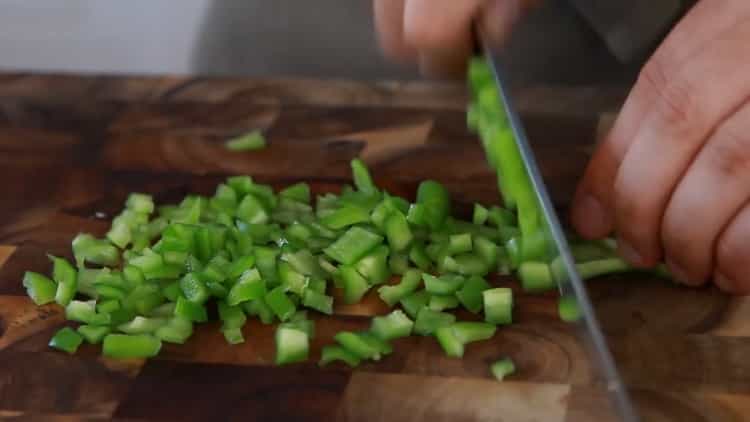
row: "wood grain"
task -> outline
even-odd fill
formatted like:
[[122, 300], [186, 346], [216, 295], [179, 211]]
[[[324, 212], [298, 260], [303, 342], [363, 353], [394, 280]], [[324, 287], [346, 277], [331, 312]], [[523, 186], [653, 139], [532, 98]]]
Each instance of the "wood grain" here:
[[[205, 325], [183, 346], [165, 345], [162, 354], [154, 360], [115, 361], [101, 358], [96, 346], [84, 345], [74, 357], [48, 349], [49, 336], [66, 323], [58, 305], [33, 306], [20, 283], [25, 271], [50, 272], [46, 252], [71, 258], [70, 241], [80, 231], [103, 234], [131, 191], [152, 193], [159, 203], [171, 203], [191, 192], [210, 194], [227, 175], [249, 174], [278, 188], [301, 180], [310, 181], [315, 193], [337, 192], [350, 181], [349, 160], [359, 155], [371, 165], [375, 180], [395, 194], [413, 198], [417, 183], [429, 177], [447, 184], [457, 213], [468, 215], [474, 202], [499, 203], [494, 177], [474, 136], [465, 129], [465, 92], [461, 86], [414, 83], [292, 80], [194, 79], [183, 77], [134, 77], [0, 74], [0, 176], [6, 182], [0, 192], [0, 418], [27, 420], [281, 420], [358, 421], [405, 420], [510, 421], [608, 421], [606, 396], [598, 389], [596, 367], [574, 331], [557, 318], [555, 295], [526, 295], [510, 277], [497, 277], [490, 282], [515, 290], [515, 325], [500, 328], [494, 339], [468, 345], [464, 360], [446, 358], [433, 338], [417, 336], [396, 341], [393, 355], [352, 370], [340, 363], [319, 369], [315, 361], [337, 331], [367, 329], [371, 317], [388, 311], [373, 292], [357, 305], [337, 304], [332, 317], [316, 316], [316, 333], [309, 362], [280, 368], [274, 366], [273, 328], [252, 320], [243, 330], [246, 343], [228, 346], [213, 322]], [[589, 283], [589, 291], [615, 359], [645, 421], [748, 421], [750, 397], [750, 301], [726, 296], [713, 288], [690, 289], [638, 274], [602, 278]], [[616, 110], [625, 91], [616, 87], [568, 89], [528, 86], [519, 91], [519, 102], [542, 168], [553, 189], [556, 203], [564, 210], [599, 133], [608, 126], [599, 117]], [[271, 144], [266, 150], [250, 153], [230, 153], [221, 146], [226, 138], [254, 129], [264, 130]], [[518, 371], [503, 383], [494, 382], [487, 368], [490, 363], [506, 355], [514, 360]]]

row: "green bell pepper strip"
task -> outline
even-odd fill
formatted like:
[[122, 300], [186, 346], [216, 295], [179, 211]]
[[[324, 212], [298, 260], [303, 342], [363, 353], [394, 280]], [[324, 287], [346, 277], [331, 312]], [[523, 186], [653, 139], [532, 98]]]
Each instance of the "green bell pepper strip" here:
[[409, 259], [407, 255], [395, 253], [390, 256], [388, 262], [389, 269], [392, 273], [402, 275], [409, 270]]
[[442, 311], [451, 309], [455, 308], [459, 306], [459, 301], [455, 295], [431, 295], [428, 306], [431, 310], [438, 311]]
[[359, 159], [355, 159], [351, 161], [351, 167], [353, 175], [354, 183], [358, 191], [367, 194], [373, 194], [379, 191], [378, 190], [372, 179], [368, 169], [364, 163]]
[[422, 272], [418, 270], [412, 269], [405, 272], [401, 279], [400, 283], [396, 285], [383, 286], [378, 289], [379, 297], [387, 304], [392, 307], [402, 299], [417, 290], [422, 280]]
[[380, 245], [360, 259], [355, 265], [357, 272], [364, 276], [371, 285], [375, 285], [385, 283], [391, 276], [390, 270], [387, 263], [390, 251], [386, 245]]
[[248, 301], [257, 299], [263, 297], [266, 293], [266, 285], [259, 272], [257, 269], [252, 269], [244, 272], [236, 283], [232, 286], [227, 295], [226, 298], [227, 303], [232, 306]]
[[494, 288], [482, 291], [483, 299], [483, 304], [485, 316], [485, 321], [494, 324], [502, 325], [512, 323], [512, 318], [513, 296], [510, 288]]
[[161, 348], [161, 341], [157, 338], [150, 335], [136, 335], [114, 334], [109, 334], [104, 337], [102, 352], [104, 356], [118, 359], [139, 358], [147, 358], [156, 356], [159, 352]]
[[456, 318], [453, 314], [435, 311], [432, 310], [427, 307], [424, 307], [418, 312], [413, 329], [413, 333], [425, 336], [433, 334], [438, 328], [449, 326], [455, 322]]
[[356, 206], [346, 205], [335, 210], [321, 219], [321, 223], [326, 227], [335, 230], [342, 229], [359, 223], [363, 223], [370, 220], [370, 215], [367, 210]]
[[208, 319], [206, 310], [204, 306], [200, 304], [189, 301], [184, 296], [178, 296], [174, 312], [174, 315], [194, 322], [206, 322]]
[[255, 130], [255, 131], [250, 132], [231, 139], [227, 140], [224, 145], [227, 150], [238, 152], [243, 151], [251, 151], [263, 149], [267, 146], [266, 140], [260, 131]]
[[480, 204], [476, 203], [475, 202], [473, 211], [472, 220], [473, 224], [479, 225], [483, 225], [487, 221], [489, 213], [488, 209]]
[[36, 305], [43, 305], [55, 301], [56, 293], [58, 288], [54, 281], [41, 274], [34, 272], [28, 271], [24, 274], [23, 285], [26, 289], [28, 295]]
[[495, 206], [493, 206], [488, 212], [487, 218], [490, 223], [497, 227], [504, 227], [509, 226], [513, 227], [517, 225], [516, 216], [510, 211], [506, 209]]
[[186, 273], [180, 280], [180, 288], [185, 298], [192, 302], [199, 304], [203, 304], [208, 300], [210, 292], [200, 274], [194, 273]]
[[349, 229], [337, 240], [327, 248], [323, 250], [326, 255], [340, 263], [347, 265], [353, 264], [378, 245], [382, 243], [384, 239], [383, 237], [360, 227], [355, 226]]
[[424, 290], [420, 290], [412, 293], [402, 298], [400, 301], [401, 306], [410, 318], [414, 319], [417, 317], [420, 310], [428, 305], [430, 297], [429, 293]]
[[338, 268], [338, 273], [342, 280], [344, 293], [344, 300], [346, 304], [353, 304], [359, 302], [367, 292], [371, 286], [367, 279], [360, 274], [354, 267], [343, 265]]
[[333, 297], [317, 292], [311, 289], [307, 289], [304, 293], [302, 299], [302, 304], [307, 307], [318, 311], [327, 315], [333, 315]]
[[251, 225], [264, 224], [268, 223], [269, 219], [269, 215], [260, 200], [252, 194], [247, 194], [239, 204], [236, 211], [237, 218]]
[[49, 343], [50, 347], [66, 352], [70, 354], [74, 354], [83, 341], [83, 337], [77, 332], [69, 327], [65, 327], [56, 332], [56, 333], [51, 339]]
[[109, 314], [97, 313], [95, 307], [95, 301], [81, 301], [73, 300], [65, 307], [65, 315], [66, 319], [92, 325], [107, 325], [111, 322], [111, 318]]
[[361, 363], [361, 359], [356, 355], [339, 346], [333, 345], [323, 346], [321, 353], [321, 358], [319, 362], [319, 366], [325, 366], [335, 361], [342, 361], [352, 368], [357, 366]]
[[102, 326], [82, 325], [77, 328], [77, 332], [90, 344], [96, 344], [101, 343], [102, 339], [111, 332], [111, 328], [108, 326]]
[[234, 345], [244, 343], [245, 340], [241, 328], [222, 328], [221, 331], [225, 338], [228, 344]]
[[415, 242], [412, 246], [409, 252], [409, 258], [420, 270], [424, 271], [428, 270], [431, 266], [431, 262], [429, 257], [426, 252], [423, 244], [421, 243]]
[[306, 183], [302, 182], [291, 185], [279, 192], [279, 197], [284, 198], [291, 199], [308, 205], [311, 201], [311, 193], [309, 185]]
[[384, 341], [390, 341], [397, 338], [410, 336], [414, 325], [414, 322], [400, 310], [395, 310], [387, 315], [374, 317], [372, 320], [370, 330], [374, 335]]
[[278, 286], [265, 295], [264, 300], [268, 306], [281, 321], [286, 321], [296, 312], [296, 305], [289, 299], [283, 286]]
[[438, 327], [434, 332], [435, 337], [447, 356], [452, 357], [462, 357], [464, 353], [464, 343], [457, 337], [452, 325]]
[[160, 327], [155, 331], [154, 336], [164, 342], [179, 344], [184, 344], [193, 333], [193, 323], [188, 319], [176, 316], [168, 320], [166, 324]]
[[456, 292], [456, 296], [463, 306], [470, 312], [477, 314], [482, 310], [483, 304], [483, 291], [490, 289], [490, 285], [482, 278], [478, 276], [472, 276], [466, 280], [461, 289]]
[[308, 358], [309, 350], [309, 337], [305, 332], [293, 328], [281, 326], [277, 328], [275, 335], [276, 351], [275, 363], [278, 365], [284, 365], [303, 361]]
[[461, 234], [457, 234], [449, 236], [448, 243], [448, 253], [452, 255], [464, 253], [472, 251], [472, 237], [470, 233], [465, 233]]
[[460, 289], [465, 281], [464, 277], [452, 275], [444, 275], [440, 277], [436, 277], [430, 274], [422, 273], [422, 279], [425, 284], [425, 289], [430, 293], [436, 295], [451, 295]]
[[433, 230], [437, 230], [441, 229], [450, 210], [450, 200], [448, 192], [442, 184], [432, 180], [427, 180], [420, 183], [417, 192], [417, 204], [421, 204], [425, 211], [424, 219], [428, 226]]
[[493, 376], [499, 381], [503, 381], [505, 377], [513, 374], [516, 369], [514, 364], [512, 360], [508, 358], [504, 358], [493, 363], [490, 367], [490, 371]]
[[157, 318], [159, 317], [149, 318], [140, 316], [136, 316], [134, 319], [117, 327], [118, 330], [126, 334], [152, 334], [159, 328], [163, 326], [167, 323], [167, 318]]
[[278, 264], [279, 279], [286, 290], [299, 296], [302, 296], [304, 292], [308, 287], [310, 278], [294, 270], [289, 263], [283, 261]]
[[107, 266], [116, 266], [119, 262], [119, 252], [117, 248], [109, 243], [109, 241], [95, 238], [89, 234], [82, 233], [77, 235], [72, 242], [72, 247], [77, 267], [82, 268], [85, 262]]
[[275, 315], [273, 311], [265, 302], [264, 298], [260, 298], [246, 302], [245, 301], [242, 305], [248, 315], [253, 315], [257, 316], [263, 324], [270, 324], [274, 322]]
[[379, 360], [381, 356], [381, 351], [379, 347], [364, 339], [357, 333], [344, 331], [337, 333], [334, 337], [335, 341], [343, 347], [347, 351], [358, 357], [360, 359], [366, 359]]
[[426, 208], [424, 204], [411, 204], [408, 210], [406, 218], [409, 223], [410, 224], [417, 227], [424, 227], [427, 223], [427, 219], [426, 215], [427, 213]]
[[401, 252], [407, 249], [413, 240], [414, 238], [405, 216], [399, 212], [393, 212], [387, 218], [384, 223], [384, 230], [389, 243], [392, 249], [396, 252]]
[[267, 247], [258, 247], [254, 249], [254, 254], [256, 261], [256, 267], [260, 273], [261, 276], [268, 286], [274, 286], [278, 284], [278, 277], [276, 260], [279, 254], [279, 250]]

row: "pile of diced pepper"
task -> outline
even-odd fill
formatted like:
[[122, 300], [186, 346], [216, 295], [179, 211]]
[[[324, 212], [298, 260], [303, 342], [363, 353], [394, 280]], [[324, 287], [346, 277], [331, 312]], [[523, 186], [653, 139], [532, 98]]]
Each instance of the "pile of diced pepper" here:
[[[157, 206], [149, 194], [131, 193], [122, 212], [114, 218], [105, 239], [81, 233], [71, 242], [75, 263], [52, 255], [52, 278], [28, 271], [22, 281], [33, 301], [39, 305], [55, 302], [64, 308], [66, 319], [79, 323], [77, 330], [66, 326], [52, 337], [50, 346], [73, 354], [83, 342], [102, 345], [102, 355], [114, 358], [149, 358], [158, 354], [163, 342], [182, 344], [192, 336], [194, 324], [208, 321], [208, 307], [217, 306], [223, 335], [229, 344], [242, 343], [246, 318], [258, 318], [263, 324], [276, 324], [276, 363], [282, 365], [308, 360], [315, 325], [306, 312], [333, 315], [335, 288], [347, 304], [357, 303], [372, 289], [393, 312], [373, 318], [368, 331], [336, 333], [333, 344], [322, 347], [320, 365], [339, 360], [354, 367], [364, 360], [378, 360], [392, 352], [392, 340], [412, 335], [433, 336], [449, 357], [462, 357], [467, 344], [492, 338], [498, 326], [512, 323], [513, 297], [511, 288], [490, 284], [486, 277], [517, 271], [526, 290], [541, 291], [556, 288], [547, 263], [540, 259], [537, 239], [540, 225], [538, 206], [501, 116], [496, 90], [488, 85], [488, 70], [483, 62], [474, 60], [469, 71], [475, 100], [469, 110], [469, 126], [478, 131], [499, 181], [506, 207], [475, 205], [471, 218], [463, 219], [452, 216], [448, 190], [434, 179], [420, 183], [414, 203], [377, 188], [363, 161], [352, 160], [353, 186], [345, 186], [340, 194], [326, 193], [314, 196], [306, 183], [296, 183], [278, 192], [248, 176], [229, 177], [210, 197], [188, 195], [180, 204]], [[630, 269], [615, 256], [611, 241], [573, 244], [583, 277]], [[514, 371], [513, 362], [504, 358], [491, 366], [491, 373], [500, 379]], [[574, 304], [561, 303], [561, 314], [566, 321], [577, 318]], [[461, 307], [477, 317], [459, 322], [454, 311]]]

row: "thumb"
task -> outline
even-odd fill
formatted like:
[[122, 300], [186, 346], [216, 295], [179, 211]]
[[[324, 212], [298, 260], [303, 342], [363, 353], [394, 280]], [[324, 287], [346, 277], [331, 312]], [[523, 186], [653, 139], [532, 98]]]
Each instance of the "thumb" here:
[[479, 23], [483, 32], [491, 44], [495, 47], [503, 46], [507, 41], [516, 23], [527, 13], [528, 9], [538, 2], [527, 0], [490, 0], [485, 3], [483, 8]]

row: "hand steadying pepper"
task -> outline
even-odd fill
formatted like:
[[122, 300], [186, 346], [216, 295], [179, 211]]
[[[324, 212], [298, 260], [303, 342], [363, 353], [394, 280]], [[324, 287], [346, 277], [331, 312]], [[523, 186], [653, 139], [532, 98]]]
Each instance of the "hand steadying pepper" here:
[[[612, 130], [597, 149], [578, 188], [572, 212], [573, 225], [584, 237], [595, 238], [616, 232], [621, 254], [635, 266], [648, 267], [665, 260], [676, 279], [690, 285], [700, 285], [711, 279], [724, 291], [741, 294], [750, 293], [750, 272], [745, 269], [750, 254], [750, 79], [750, 3], [746, 0], [702, 0], [677, 24], [643, 68]], [[535, 1], [511, 0], [374, 0], [375, 15], [381, 46], [388, 56], [401, 61], [417, 63], [424, 75], [441, 77], [460, 76], [472, 49], [471, 22], [492, 22], [490, 36], [500, 43], [512, 26]]]

